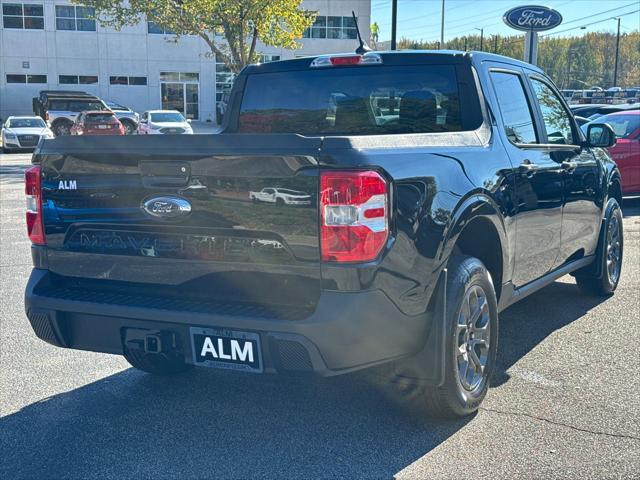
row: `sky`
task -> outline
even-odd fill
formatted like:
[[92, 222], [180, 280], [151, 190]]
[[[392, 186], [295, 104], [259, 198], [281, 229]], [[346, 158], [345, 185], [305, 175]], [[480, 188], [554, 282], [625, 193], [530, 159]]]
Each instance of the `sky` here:
[[[458, 0], [445, 0], [445, 40], [459, 36], [481, 33], [477, 29], [483, 28], [485, 39], [494, 34], [507, 35], [521, 34], [522, 33], [505, 25], [501, 16], [512, 7], [526, 5], [543, 5], [556, 9], [563, 17], [563, 23], [554, 29], [540, 34], [553, 34], [561, 36], [579, 35], [595, 31], [615, 31], [618, 22], [611, 18], [620, 15], [621, 19], [621, 33], [640, 29], [640, 0]], [[398, 40], [405, 38], [416, 40], [437, 41], [440, 37], [440, 28], [442, 0], [398, 0]], [[372, 23], [377, 22], [380, 28], [380, 41], [391, 40], [391, 0], [372, 0]]]

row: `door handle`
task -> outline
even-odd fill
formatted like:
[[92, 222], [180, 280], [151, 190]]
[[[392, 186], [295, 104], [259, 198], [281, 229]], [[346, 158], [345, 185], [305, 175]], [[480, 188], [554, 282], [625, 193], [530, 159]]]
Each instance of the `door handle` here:
[[578, 166], [579, 165], [575, 162], [569, 161], [563, 161], [561, 164], [562, 168], [566, 171], [570, 173], [574, 171]]
[[538, 165], [536, 164], [531, 162], [531, 161], [527, 159], [523, 161], [523, 163], [519, 165], [518, 170], [521, 173], [533, 173], [536, 169], [537, 171]]

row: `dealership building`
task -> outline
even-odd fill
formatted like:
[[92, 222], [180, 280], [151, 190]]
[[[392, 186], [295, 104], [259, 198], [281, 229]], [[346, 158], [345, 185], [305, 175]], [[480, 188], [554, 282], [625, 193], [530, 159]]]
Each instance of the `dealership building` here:
[[[183, 111], [190, 119], [215, 122], [216, 104], [229, 89], [234, 78], [222, 63], [216, 62], [204, 41], [195, 35], [176, 38], [151, 22], [146, 21], [119, 31], [103, 27], [92, 19], [93, 10], [61, 0], [32, 0], [26, 1], [2, 0], [2, 20], [0, 27], [0, 117], [32, 113], [32, 99], [42, 90], [80, 90], [129, 107], [139, 112], [151, 109], [169, 108]], [[258, 51], [263, 62], [317, 54], [353, 51], [357, 46], [356, 33], [350, 11], [355, 11], [363, 38], [368, 39], [372, 0], [303, 0], [303, 8], [319, 13], [314, 24], [299, 41], [300, 49], [292, 50], [258, 45]]]

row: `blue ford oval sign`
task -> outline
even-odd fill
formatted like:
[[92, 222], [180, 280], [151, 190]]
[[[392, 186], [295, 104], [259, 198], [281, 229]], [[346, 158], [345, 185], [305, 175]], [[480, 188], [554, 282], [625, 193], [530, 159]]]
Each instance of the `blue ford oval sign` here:
[[506, 12], [503, 17], [505, 23], [515, 29], [525, 31], [543, 31], [552, 29], [560, 25], [563, 19], [562, 15], [555, 10], [547, 7], [539, 6], [523, 6], [513, 8]]
[[168, 196], [161, 196], [149, 199], [143, 202], [142, 209], [151, 216], [160, 219], [171, 219], [189, 214], [191, 211], [191, 204], [184, 198]]

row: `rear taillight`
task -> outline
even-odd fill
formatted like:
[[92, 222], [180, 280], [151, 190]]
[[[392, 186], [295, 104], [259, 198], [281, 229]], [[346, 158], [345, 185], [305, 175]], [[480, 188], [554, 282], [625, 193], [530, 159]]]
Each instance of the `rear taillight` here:
[[26, 212], [26, 219], [28, 235], [33, 244], [43, 245], [46, 243], [44, 231], [42, 208], [41, 185], [41, 170], [40, 166], [35, 166], [28, 169], [25, 173]]
[[320, 174], [321, 255], [323, 261], [334, 262], [365, 262], [373, 260], [379, 255], [386, 243], [389, 231], [388, 223], [388, 184], [380, 174], [374, 171], [327, 171]]

